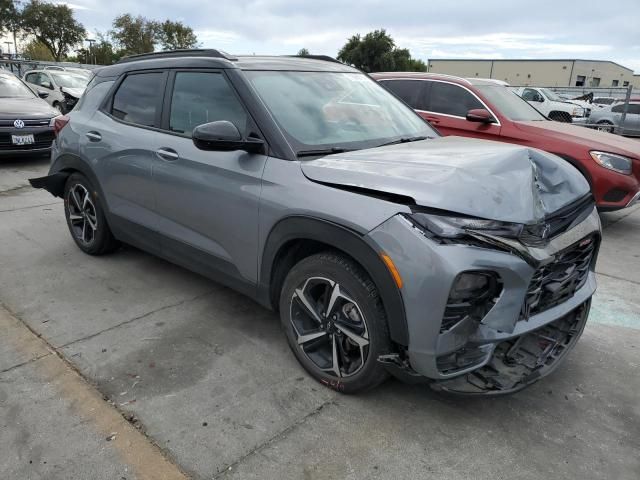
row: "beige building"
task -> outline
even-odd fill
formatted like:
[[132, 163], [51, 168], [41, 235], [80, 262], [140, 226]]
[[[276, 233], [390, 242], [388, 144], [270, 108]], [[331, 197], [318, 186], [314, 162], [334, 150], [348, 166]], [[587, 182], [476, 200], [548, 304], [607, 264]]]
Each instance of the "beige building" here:
[[632, 82], [633, 85], [635, 89], [640, 89], [640, 74], [634, 74]]
[[428, 62], [429, 72], [440, 73], [466, 77], [492, 78], [508, 82], [511, 85], [528, 85], [558, 87], [574, 86], [597, 87], [623, 87], [636, 82], [640, 88], [639, 76], [630, 69], [611, 61], [569, 59], [565, 60], [502, 60], [480, 59], [476, 60], [468, 59], [435, 59]]

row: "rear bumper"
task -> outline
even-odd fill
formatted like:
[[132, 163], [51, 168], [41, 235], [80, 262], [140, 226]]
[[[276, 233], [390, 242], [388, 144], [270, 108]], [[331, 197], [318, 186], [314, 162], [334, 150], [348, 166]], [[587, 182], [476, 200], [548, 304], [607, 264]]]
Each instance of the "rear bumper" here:
[[[463, 393], [497, 394], [515, 391], [551, 372], [550, 366], [557, 364], [573, 346], [579, 337], [587, 317], [590, 299], [596, 288], [594, 268], [600, 234], [600, 223], [597, 213], [595, 209], [581, 223], [551, 240], [546, 247], [520, 247], [523, 251], [518, 253], [485, 247], [461, 244], [440, 244], [426, 237], [401, 218], [395, 217], [368, 234], [392, 259], [404, 281], [402, 291], [409, 332], [409, 345], [395, 358], [386, 357], [381, 360], [393, 374], [411, 380], [428, 380], [435, 388]], [[587, 272], [575, 290], [546, 309], [531, 310], [532, 314], [523, 315], [525, 301], [531, 294], [532, 279], [542, 266], [549, 265], [569, 251], [587, 241], [587, 236], [595, 241]], [[489, 310], [482, 318], [465, 317], [453, 326], [447, 328], [444, 321], [449, 294], [458, 274], [470, 271], [493, 272], [500, 280], [502, 287]], [[545, 352], [541, 352], [524, 366], [516, 368], [518, 374], [502, 375], [495, 365], [508, 363], [512, 359], [504, 357], [506, 346], [521, 345], [557, 324], [571, 323], [571, 335], [560, 339]], [[489, 369], [498, 373], [481, 388], [479, 382], [471, 383], [467, 379], [487, 378]]]

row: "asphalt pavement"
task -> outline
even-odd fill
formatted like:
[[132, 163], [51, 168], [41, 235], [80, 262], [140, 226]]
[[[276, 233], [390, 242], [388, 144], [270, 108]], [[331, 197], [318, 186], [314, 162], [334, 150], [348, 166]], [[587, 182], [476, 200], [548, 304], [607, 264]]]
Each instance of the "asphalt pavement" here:
[[28, 186], [27, 178], [47, 173], [48, 160], [0, 160], [0, 439], [0, 479], [158, 479], [162, 478], [297, 479], [381, 479], [426, 478], [459, 479], [640, 479], [640, 226], [640, 206], [603, 216], [604, 239], [597, 267], [599, 287], [584, 335], [562, 367], [544, 380], [513, 396], [483, 399], [450, 397], [432, 392], [428, 387], [404, 385], [394, 379], [365, 395], [345, 396], [328, 390], [308, 377], [289, 351], [275, 315], [246, 298], [211, 281], [128, 246], [109, 256], [91, 257], [82, 253], [71, 240], [64, 219], [62, 201]]

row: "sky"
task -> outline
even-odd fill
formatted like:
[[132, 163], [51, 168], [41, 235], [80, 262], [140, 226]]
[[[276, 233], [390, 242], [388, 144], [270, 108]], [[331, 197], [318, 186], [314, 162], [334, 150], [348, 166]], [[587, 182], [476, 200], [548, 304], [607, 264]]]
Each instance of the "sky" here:
[[276, 0], [147, 0], [140, 1], [114, 0], [74, 0], [67, 2], [53, 1], [69, 5], [89, 32], [108, 30], [114, 17], [122, 13], [139, 14], [156, 20], [180, 20], [194, 29], [203, 47], [218, 48], [234, 54], [294, 54], [303, 46], [312, 53], [336, 56], [339, 49], [352, 35], [383, 28], [394, 38], [398, 47], [409, 48], [413, 56], [424, 60], [442, 58], [579, 58], [615, 61], [640, 73], [640, 0], [597, 1], [497, 0], [392, 0], [310, 1]]

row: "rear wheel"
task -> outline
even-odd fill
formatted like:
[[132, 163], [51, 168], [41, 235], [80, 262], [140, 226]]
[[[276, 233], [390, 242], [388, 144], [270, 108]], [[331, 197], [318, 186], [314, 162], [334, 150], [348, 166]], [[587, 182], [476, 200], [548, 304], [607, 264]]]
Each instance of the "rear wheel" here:
[[326, 386], [344, 393], [353, 393], [375, 387], [387, 378], [386, 369], [376, 361], [379, 356], [390, 352], [390, 343], [385, 313], [375, 285], [359, 265], [349, 258], [338, 253], [324, 252], [305, 258], [293, 267], [287, 276], [280, 296], [280, 311], [282, 326], [285, 331], [289, 345], [302, 366], [316, 379]]
[[604, 132], [613, 133], [615, 128], [612, 122], [604, 120], [598, 122], [597, 125], [596, 130]]
[[114, 250], [119, 246], [119, 242], [114, 238], [107, 224], [102, 204], [97, 192], [89, 180], [83, 174], [75, 173], [68, 178], [65, 186], [64, 197], [65, 214], [69, 230], [75, 242], [81, 250], [90, 255], [100, 255], [108, 253]]
[[549, 118], [552, 120], [565, 123], [571, 123], [572, 121], [570, 114], [566, 112], [554, 111], [549, 114]]

